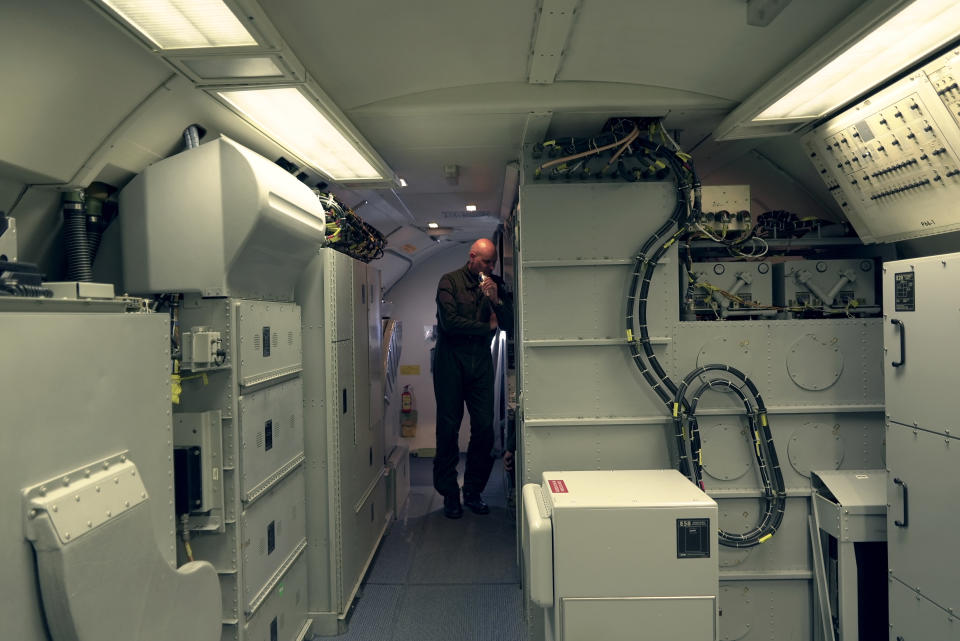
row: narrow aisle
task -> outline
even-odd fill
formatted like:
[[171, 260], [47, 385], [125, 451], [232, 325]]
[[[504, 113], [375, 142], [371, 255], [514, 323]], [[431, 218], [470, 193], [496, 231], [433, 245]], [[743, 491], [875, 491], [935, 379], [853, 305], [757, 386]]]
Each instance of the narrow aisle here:
[[521, 641], [523, 632], [521, 591], [516, 561], [514, 521], [506, 500], [502, 462], [496, 463], [484, 496], [491, 509], [488, 515], [475, 515], [468, 508], [460, 520], [444, 518], [441, 498], [433, 489], [431, 480], [432, 458], [412, 457], [411, 462], [411, 489], [409, 499], [399, 518], [391, 525], [364, 583], [349, 621], [348, 632], [340, 638], [355, 641]]

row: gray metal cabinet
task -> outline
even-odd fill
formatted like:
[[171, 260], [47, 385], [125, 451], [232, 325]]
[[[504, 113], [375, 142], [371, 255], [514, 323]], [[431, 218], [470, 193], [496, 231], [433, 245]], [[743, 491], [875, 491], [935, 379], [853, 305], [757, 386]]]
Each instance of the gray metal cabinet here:
[[960, 471], [955, 407], [956, 383], [950, 374], [960, 356], [960, 346], [956, 339], [956, 329], [960, 324], [960, 253], [885, 263], [883, 276], [884, 334], [884, 372], [887, 407], [888, 531], [891, 639], [956, 639], [957, 620], [947, 616], [949, 609], [960, 610], [960, 588], [950, 570], [959, 519], [951, 505], [960, 487]]
[[323, 249], [302, 275], [297, 286], [297, 299], [303, 310], [304, 372], [304, 419], [307, 484], [308, 610], [314, 622], [313, 632], [324, 636], [344, 632], [347, 612], [387, 525], [382, 430], [370, 421], [377, 412], [374, 403], [382, 403], [382, 393], [372, 397], [370, 380], [380, 368], [371, 369], [370, 299], [379, 295], [370, 284], [370, 268], [332, 250]]
[[889, 506], [887, 520], [889, 568], [893, 575], [940, 606], [960, 612], [960, 586], [953, 572], [945, 571], [945, 567], [955, 563], [953, 553], [960, 524], [960, 516], [953, 507], [951, 497], [960, 486], [960, 440], [890, 422], [887, 435], [888, 499]]

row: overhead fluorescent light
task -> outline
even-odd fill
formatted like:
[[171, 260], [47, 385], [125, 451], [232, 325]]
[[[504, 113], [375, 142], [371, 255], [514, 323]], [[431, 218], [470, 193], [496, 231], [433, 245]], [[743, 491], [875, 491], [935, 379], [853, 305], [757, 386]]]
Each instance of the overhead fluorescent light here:
[[216, 89], [214, 93], [275, 141], [330, 178], [339, 181], [372, 180], [384, 180], [384, 173], [375, 168], [367, 156], [335, 125], [324, 106], [318, 101], [312, 100], [298, 87], [268, 87], [248, 89]]
[[466, 205], [466, 211], [471, 212], [473, 212], [477, 210], [477, 206], [474, 204], [470, 204]]
[[162, 50], [250, 46], [257, 46], [258, 42], [231, 10], [222, 0], [99, 0], [103, 5]]
[[948, 43], [960, 33], [960, 4], [953, 0], [916, 0], [866, 35], [781, 98], [751, 119], [756, 122], [778, 120], [809, 120], [821, 117], [869, 90]]
[[439, 224], [435, 222], [430, 222], [429, 221], [428, 226], [430, 229], [437, 229], [439, 228]]
[[405, 187], [407, 186], [407, 182], [405, 179], [401, 178], [399, 178], [399, 183], [401, 187]]

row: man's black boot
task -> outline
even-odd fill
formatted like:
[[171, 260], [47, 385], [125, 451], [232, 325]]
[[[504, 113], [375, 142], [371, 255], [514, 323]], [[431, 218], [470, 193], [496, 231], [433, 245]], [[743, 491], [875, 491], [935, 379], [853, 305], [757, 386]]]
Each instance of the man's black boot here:
[[458, 519], [462, 517], [463, 511], [458, 495], [444, 496], [444, 514], [447, 518]]
[[484, 515], [490, 513], [490, 508], [483, 500], [480, 494], [468, 493], [464, 493], [464, 505], [472, 510], [475, 514]]

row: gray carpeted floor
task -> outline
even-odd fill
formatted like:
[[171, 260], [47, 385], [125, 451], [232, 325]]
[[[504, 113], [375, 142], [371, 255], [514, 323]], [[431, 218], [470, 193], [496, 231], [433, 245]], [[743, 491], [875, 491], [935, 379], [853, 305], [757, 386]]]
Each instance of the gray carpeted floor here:
[[507, 504], [503, 471], [500, 462], [495, 467], [483, 496], [491, 507], [490, 515], [475, 515], [468, 509], [459, 521], [443, 517], [441, 497], [432, 489], [431, 475], [432, 459], [412, 457], [411, 462], [411, 493], [406, 506], [387, 532], [349, 618], [347, 633], [339, 638], [348, 641], [517, 641], [523, 640], [522, 602], [516, 558], [514, 517]]

